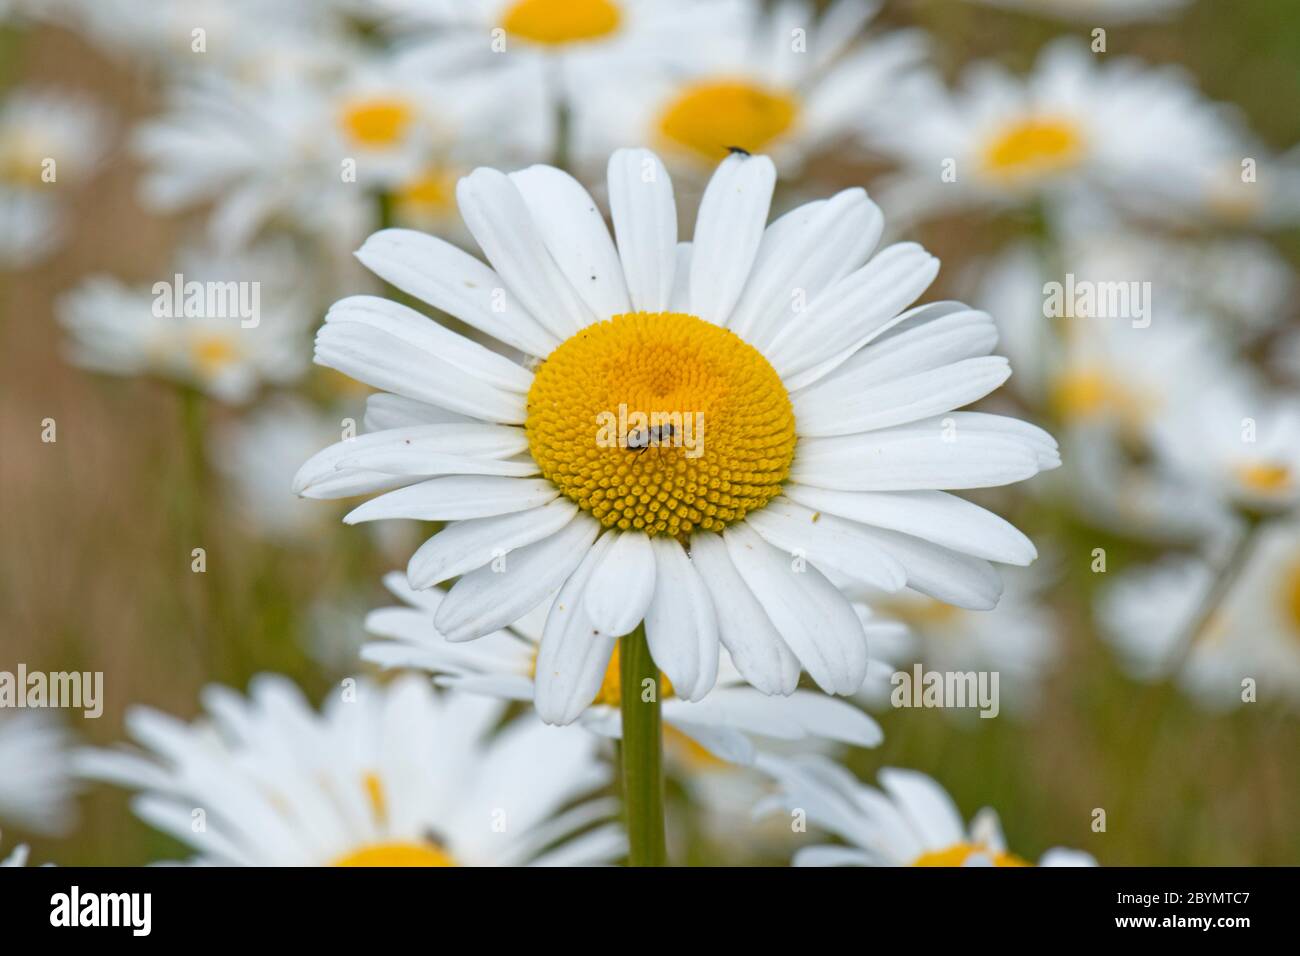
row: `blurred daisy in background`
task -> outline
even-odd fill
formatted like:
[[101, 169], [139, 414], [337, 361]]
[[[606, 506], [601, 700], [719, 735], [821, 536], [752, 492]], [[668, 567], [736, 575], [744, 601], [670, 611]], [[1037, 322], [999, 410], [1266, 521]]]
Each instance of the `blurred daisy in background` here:
[[1018, 76], [987, 60], [969, 68], [959, 89], [950, 91], [938, 78], [912, 86], [896, 106], [907, 121], [883, 125], [879, 143], [902, 164], [904, 170], [879, 192], [887, 208], [904, 210], [913, 219], [974, 206], [1019, 207], [1043, 201], [1050, 215], [1073, 203], [1094, 204], [1100, 197], [1121, 208], [1136, 204], [1148, 211], [1197, 203], [1204, 171], [1238, 164], [1241, 138], [1232, 113], [1200, 96], [1185, 73], [1173, 67], [1152, 68], [1131, 58], [1095, 57], [1082, 42], [1062, 38], [1045, 47], [1029, 75]]
[[[1011, 484], [1060, 465], [1054, 439], [1033, 425], [1002, 416], [952, 411], [995, 390], [1010, 375], [1005, 359], [987, 356], [996, 338], [989, 317], [952, 302], [907, 309], [937, 275], [938, 262], [916, 244], [903, 243], [872, 253], [884, 225], [879, 211], [858, 188], [800, 207], [765, 227], [776, 174], [770, 159], [737, 154], [722, 162], [703, 196], [692, 245], [679, 247], [671, 181], [660, 160], [647, 150], [620, 150], [609, 161], [609, 188], [617, 246], [588, 191], [557, 168], [537, 166], [508, 175], [482, 167], [458, 184], [459, 209], [494, 269], [433, 237], [405, 231], [378, 232], [357, 256], [384, 280], [543, 363], [518, 364], [392, 301], [362, 296], [336, 302], [317, 337], [315, 360], [387, 392], [440, 409], [423, 424], [388, 430], [325, 450], [304, 465], [294, 486], [301, 495], [333, 497], [406, 485], [355, 508], [348, 523], [395, 518], [453, 522], [417, 552], [416, 589], [462, 574], [436, 610], [436, 628], [452, 642], [472, 640], [508, 626], [557, 592], [538, 654], [536, 704], [545, 721], [568, 723], [597, 695], [617, 639], [644, 619], [651, 653], [681, 699], [699, 701], [717, 681], [719, 646], [726, 647], [744, 679], [766, 693], [790, 694], [804, 668], [821, 689], [847, 695], [861, 688], [869, 661], [861, 621], [820, 566], [890, 592], [907, 585], [963, 607], [991, 608], [1002, 590], [993, 561], [1024, 565], [1035, 557], [1032, 543], [1003, 519], [944, 490]], [[602, 447], [596, 426], [618, 410], [704, 419], [695, 450], [679, 440], [640, 451], [612, 432]], [[493, 566], [494, 549], [514, 549], [504, 571]]]
[[[438, 684], [464, 691], [523, 701], [533, 701], [539, 647], [550, 608], [544, 604], [511, 626], [467, 644], [451, 643], [432, 623], [447, 593], [440, 588], [413, 591], [401, 573], [391, 573], [383, 579], [387, 588], [406, 605], [373, 610], [366, 618], [366, 631], [385, 640], [368, 643], [362, 650], [362, 658], [388, 668], [413, 668], [435, 674]], [[876, 722], [851, 704], [810, 690], [794, 690], [788, 697], [770, 697], [746, 685], [724, 651], [719, 667], [718, 686], [701, 702], [678, 699], [669, 680], [662, 680], [663, 719], [670, 735], [677, 738], [676, 752], [687, 764], [710, 763], [699, 751], [702, 746], [717, 761], [745, 764], [754, 762], [755, 746], [749, 735], [780, 740], [826, 739], [863, 747], [876, 747], [883, 737]], [[580, 724], [603, 737], [621, 737], [620, 705], [622, 692], [618, 646], [614, 647], [597, 693], [580, 715]]]
[[1246, 512], [1271, 514], [1290, 510], [1300, 504], [1300, 392], [1274, 393], [1248, 378], [1244, 368], [1234, 377], [1211, 380], [1161, 417], [1155, 432], [1157, 450], [1180, 472], [1227, 505]]
[[0, 826], [9, 826], [34, 833], [47, 834], [64, 834], [75, 820], [74, 796], [76, 789], [70, 758], [71, 736], [55, 717], [44, 711], [25, 710], [21, 711], [0, 711]]
[[127, 715], [127, 730], [142, 748], [79, 751], [77, 761], [81, 774], [140, 792], [131, 803], [139, 818], [196, 850], [198, 863], [249, 866], [441, 866], [582, 865], [616, 861], [625, 851], [621, 829], [605, 821], [613, 808], [609, 800], [580, 800], [607, 782], [609, 772], [596, 758], [596, 740], [588, 734], [546, 727], [526, 717], [501, 727], [505, 705], [477, 695], [435, 695], [425, 679], [407, 675], [383, 686], [362, 681], [335, 693], [317, 714], [288, 679], [268, 674], [254, 679], [247, 698], [228, 688], [212, 685], [202, 695], [208, 717], [189, 725], [157, 711], [138, 707]]
[[[1024, 716], [1037, 705], [1040, 683], [1053, 666], [1059, 650], [1056, 624], [1041, 595], [1049, 583], [1038, 570], [1013, 568], [1002, 573], [1006, 587], [997, 607], [987, 612], [970, 611], [906, 589], [896, 594], [869, 597], [870, 606], [879, 618], [896, 620], [907, 626], [898, 628], [895, 639], [883, 648], [878, 641], [872, 645], [872, 658], [888, 665], [864, 690], [861, 699], [875, 706], [887, 705], [891, 688], [890, 679], [896, 671], [908, 671], [918, 662], [928, 671], [957, 672], [996, 672], [999, 676], [999, 710]], [[959, 719], [971, 716], [973, 712], [946, 708], [944, 713]], [[860, 612], [869, 613], [864, 605], [859, 605]]]
[[[811, 756], [786, 760], [770, 759], [764, 765], [778, 783], [782, 792], [760, 805], [758, 813], [779, 809], [806, 813], [807, 823], [841, 838], [845, 845], [819, 845], [799, 849], [792, 860], [795, 866], [1025, 866], [1032, 865], [1008, 850], [996, 812], [991, 807], [980, 810], [967, 828], [954, 801], [935, 780], [917, 771], [888, 768], [880, 770], [880, 790], [862, 784], [847, 770], [824, 757]], [[1039, 859], [1039, 866], [1094, 866], [1097, 862], [1086, 852], [1058, 848], [1049, 850]]]
[[[431, 0], [379, 0], [379, 7], [391, 14], [383, 25], [387, 31], [452, 68], [464, 70], [479, 68], [510, 71], [522, 95], [544, 90], [550, 104], [544, 114], [556, 118], [561, 107], [581, 100], [600, 84], [626, 70], [667, 69], [687, 63], [704, 46], [735, 28], [752, 0]], [[418, 34], [428, 32], [422, 43]]]
[[1154, 566], [1129, 571], [1100, 594], [1097, 612], [1103, 632], [1132, 676], [1145, 682], [1172, 677], [1203, 706], [1217, 710], [1238, 707], [1248, 698], [1270, 707], [1296, 708], [1300, 703], [1300, 526], [1291, 521], [1264, 526], [1254, 547], [1198, 635], [1189, 634], [1221, 574], [1201, 559], [1169, 557]]
[[83, 94], [36, 87], [22, 87], [8, 91], [0, 101], [0, 267], [26, 268], [54, 251], [67, 236], [65, 216], [78, 191], [89, 183], [107, 152], [110, 126], [106, 111]]
[[[223, 402], [238, 404], [250, 400], [262, 384], [285, 384], [299, 379], [308, 367], [301, 350], [311, 301], [293, 280], [306, 274], [293, 270], [291, 254], [285, 247], [266, 246], [229, 259], [195, 249], [180, 255], [177, 272], [151, 285], [129, 285], [108, 275], [92, 276], [58, 299], [56, 315], [68, 334], [67, 355], [74, 364], [107, 374], [130, 376], [150, 374], [193, 387]], [[201, 290], [203, 302], [189, 309], [184, 304], [194, 289]], [[218, 304], [217, 314], [208, 314], [208, 300]], [[176, 274], [184, 278], [178, 291]], [[182, 313], [176, 308], [179, 293]]]
[[893, 31], [860, 43], [864, 29], [881, 5], [867, 0], [835, 0], [819, 18], [807, 4], [786, 0], [765, 11], [758, 3], [747, 7], [744, 20], [711, 38], [685, 70], [644, 74], [623, 70], [590, 91], [578, 102], [575, 120], [576, 152], [604, 160], [612, 147], [651, 142], [674, 170], [706, 175], [733, 148], [770, 155], [782, 172], [795, 171], [804, 158], [827, 147], [869, 140], [873, 125], [889, 115], [884, 109], [901, 95], [901, 88], [919, 69], [926, 49], [922, 33], [913, 30]]

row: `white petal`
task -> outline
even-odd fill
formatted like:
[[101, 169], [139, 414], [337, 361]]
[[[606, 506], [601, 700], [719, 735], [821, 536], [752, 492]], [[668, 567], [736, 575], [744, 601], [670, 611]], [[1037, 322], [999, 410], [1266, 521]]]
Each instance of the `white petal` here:
[[378, 392], [367, 396], [363, 426], [367, 432], [383, 431], [392, 428], [415, 425], [469, 422], [473, 419], [440, 407], [386, 392]]
[[527, 479], [492, 476], [450, 476], [435, 478], [393, 491], [364, 503], [344, 517], [345, 523], [353, 524], [374, 520], [401, 518], [431, 521], [446, 521], [485, 517], [527, 510], [541, 506], [559, 495], [554, 485], [545, 479]]
[[883, 382], [867, 373], [857, 373], [829, 378], [795, 394], [792, 399], [801, 438], [846, 435], [912, 422], [959, 408], [982, 398], [1002, 385], [1011, 374], [1009, 362], [1001, 356], [984, 356], [964, 360], [950, 365]]
[[712, 598], [717, 614], [720, 639], [744, 679], [765, 694], [790, 694], [797, 685], [801, 669], [797, 660], [732, 562], [722, 535], [701, 532], [691, 538], [691, 557]]
[[951, 364], [965, 359], [989, 355], [998, 343], [997, 325], [987, 313], [971, 309], [958, 302], [946, 301], [925, 305], [909, 311], [908, 318], [895, 325], [848, 359], [827, 378], [827, 382], [852, 373], [859, 373], [867, 380], [880, 383]]
[[1003, 518], [965, 499], [939, 491], [885, 492], [852, 492], [829, 490], [789, 482], [784, 490], [786, 496], [808, 507], [865, 524], [909, 534], [979, 558], [1017, 565], [1028, 565], [1038, 556], [1034, 545], [1026, 536]]
[[690, 283], [692, 248], [692, 242], [681, 242], [677, 244], [675, 257], [676, 265], [674, 273], [674, 283], [669, 302], [669, 312], [689, 314], [691, 310], [690, 291]]
[[594, 317], [548, 252], [523, 198], [514, 183], [503, 173], [486, 167], [477, 169], [458, 183], [457, 192], [459, 207], [466, 224], [490, 262], [525, 309], [558, 340], [564, 341], [591, 322]]
[[602, 685], [618, 636], [602, 631], [586, 613], [584, 595], [610, 546], [610, 535], [605, 535], [592, 546], [577, 569], [566, 581], [548, 614], [536, 662], [534, 701], [539, 716], [549, 724], [568, 724], [578, 717], [591, 703]]
[[901, 243], [885, 248], [862, 267], [828, 288], [809, 305], [805, 315], [798, 321], [787, 324], [764, 352], [783, 379], [791, 379], [799, 373], [833, 362], [838, 364], [889, 327], [929, 286], [939, 271], [939, 261], [915, 243]]
[[645, 619], [646, 634], [651, 654], [657, 666], [668, 678], [679, 696], [688, 700], [698, 700], [712, 688], [716, 680], [719, 656], [719, 642], [716, 616], [709, 594], [686, 552], [675, 539], [657, 537], [650, 539], [655, 554], [656, 576], [654, 595]]
[[839, 572], [853, 579], [893, 593], [906, 585], [905, 569], [870, 539], [858, 532], [858, 525], [831, 515], [824, 515], [779, 496], [763, 508], [747, 516], [747, 523], [769, 543], [791, 555], [804, 555], [820, 568]]
[[955, 427], [951, 432], [939, 421], [931, 420], [849, 436], [801, 439], [789, 477], [796, 482], [826, 488], [853, 491], [960, 489], [1005, 485], [1032, 477], [1040, 468], [1034, 449], [1018, 436]]
[[518, 188], [532, 216], [534, 224], [546, 247], [562, 272], [596, 318], [601, 320], [630, 311], [630, 303], [619, 256], [599, 208], [585, 188], [569, 174], [551, 166], [535, 165], [508, 176]]
[[505, 281], [485, 264], [445, 240], [408, 229], [385, 229], [370, 236], [356, 253], [357, 258], [371, 271], [397, 288], [459, 319], [502, 342], [530, 355], [544, 357], [560, 344], [560, 340], [524, 311], [521, 304], [494, 293], [505, 288]]
[[512, 553], [501, 571], [490, 565], [481, 567], [464, 576], [452, 587], [435, 616], [435, 626], [451, 641], [471, 640], [513, 623], [561, 587], [588, 552], [600, 529], [599, 523], [581, 513], [558, 532]]
[[908, 577], [908, 587], [947, 603], [968, 609], [987, 610], [996, 606], [1002, 592], [1002, 581], [996, 569], [985, 560], [958, 553], [939, 545], [905, 534], [864, 526], [863, 532], [873, 537], [905, 567]]
[[810, 203], [786, 213], [766, 229], [755, 260], [752, 276], [727, 324], [728, 328], [761, 350], [787, 322], [799, 320], [803, 309], [831, 284], [863, 265], [878, 240], [885, 222], [879, 209], [861, 188], [846, 189], [828, 200]]
[[638, 531], [625, 532], [610, 532], [605, 536], [612, 539], [603, 561], [596, 569], [585, 594], [586, 610], [595, 626], [605, 633], [617, 636], [629, 633], [643, 620], [654, 593], [655, 581], [655, 555], [648, 536]]
[[607, 173], [610, 210], [627, 287], [633, 310], [660, 313], [669, 309], [676, 268], [677, 220], [672, 184], [668, 173], [657, 156], [648, 149], [617, 149], [610, 157]]
[[714, 173], [701, 200], [693, 243], [690, 279], [691, 313], [716, 324], [725, 325], [749, 277], [763, 233], [775, 183], [775, 168], [767, 156], [749, 156], [736, 153], [727, 157]]
[[452, 523], [426, 541], [412, 556], [407, 566], [407, 577], [412, 588], [419, 590], [483, 566], [499, 556], [507, 556], [511, 551], [531, 544], [557, 532], [571, 521], [577, 513], [577, 506], [568, 499], [559, 497], [540, 507], [525, 511]]
[[859, 690], [865, 678], [868, 660], [865, 636], [860, 620], [847, 599], [814, 567], [806, 566], [796, 572], [787, 556], [766, 542], [743, 522], [729, 527], [723, 536], [733, 563], [787, 644], [819, 687], [830, 693], [848, 694]]
[[[526, 420], [525, 391], [502, 388], [433, 354], [406, 335], [393, 334], [398, 330], [352, 319], [358, 312], [337, 313], [332, 309], [325, 325], [318, 331], [315, 346], [315, 363], [334, 369], [377, 388], [483, 420], [519, 424]], [[420, 319], [426, 324], [434, 325], [430, 319]], [[412, 331], [408, 324], [403, 333]], [[494, 358], [509, 363], [502, 356]]]

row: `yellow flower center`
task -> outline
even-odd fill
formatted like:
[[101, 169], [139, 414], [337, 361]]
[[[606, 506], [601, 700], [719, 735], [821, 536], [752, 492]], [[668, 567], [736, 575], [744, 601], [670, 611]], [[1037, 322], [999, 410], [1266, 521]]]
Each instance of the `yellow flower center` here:
[[[620, 645], [616, 643], [600, 689], [592, 702], [592, 706], [605, 705], [617, 708], [621, 706]], [[666, 675], [661, 672], [659, 676], [659, 691], [660, 701], [674, 696], [674, 690]]]
[[697, 528], [718, 531], [778, 496], [793, 459], [796, 438], [794, 412], [779, 375], [759, 352], [730, 331], [691, 315], [676, 313], [630, 313], [588, 326], [555, 349], [538, 369], [528, 396], [526, 430], [531, 453], [544, 476], [605, 526], [683, 538]]
[[1010, 853], [992, 851], [986, 847], [965, 843], [959, 843], [943, 849], [927, 851], [916, 858], [911, 865], [915, 867], [955, 867], [964, 865], [972, 856], [979, 854], [988, 856], [996, 867], [1021, 867], [1031, 865]]
[[214, 377], [239, 358], [239, 350], [229, 336], [214, 334], [203, 334], [195, 337], [190, 345], [190, 356], [195, 367], [203, 378]]
[[1273, 494], [1287, 490], [1291, 485], [1294, 477], [1291, 470], [1286, 464], [1265, 462], [1241, 464], [1235, 470], [1236, 478], [1244, 488], [1251, 492], [1261, 494]]
[[793, 125], [798, 113], [798, 101], [783, 91], [767, 89], [745, 80], [716, 80], [691, 85], [674, 98], [663, 111], [659, 120], [659, 132], [673, 144], [684, 147], [709, 161], [724, 158], [730, 147], [738, 147], [751, 152], [763, 152]]
[[0, 180], [14, 185], [27, 186], [41, 185], [42, 180], [43, 164], [48, 155], [48, 144], [44, 143], [42, 138], [21, 130], [10, 132], [0, 139]]
[[984, 171], [993, 178], [1004, 180], [1032, 178], [1059, 172], [1077, 165], [1084, 153], [1084, 140], [1078, 125], [1068, 119], [1033, 117], [1010, 124], [998, 132], [987, 145], [982, 156]]
[[919, 628], [941, 627], [953, 624], [963, 615], [962, 609], [950, 604], [932, 599], [921, 601], [883, 599], [873, 606], [881, 612]]
[[615, 32], [621, 24], [621, 12], [619, 6], [610, 0], [519, 0], [507, 10], [501, 24], [507, 34], [535, 43], [555, 46], [603, 38]]
[[371, 148], [393, 147], [404, 138], [414, 118], [415, 112], [413, 106], [407, 101], [398, 97], [378, 96], [353, 100], [344, 106], [340, 119], [343, 128], [348, 137], [356, 144]]
[[456, 865], [453, 859], [441, 849], [431, 844], [412, 841], [395, 841], [366, 845], [346, 854], [331, 864], [337, 867], [450, 867]]
[[428, 168], [419, 175], [400, 186], [395, 197], [399, 207], [417, 215], [439, 215], [451, 212], [455, 207], [455, 192], [458, 176], [448, 168], [434, 166]]
[[1154, 407], [1153, 402], [1104, 371], [1093, 368], [1080, 368], [1066, 371], [1057, 376], [1051, 386], [1051, 404], [1058, 415], [1067, 422], [1077, 422], [1113, 416], [1126, 426], [1137, 429], [1148, 419]]
[[1285, 617], [1292, 629], [1294, 636], [1300, 639], [1300, 558], [1293, 561], [1285, 577], [1282, 589], [1283, 597], [1283, 609]]

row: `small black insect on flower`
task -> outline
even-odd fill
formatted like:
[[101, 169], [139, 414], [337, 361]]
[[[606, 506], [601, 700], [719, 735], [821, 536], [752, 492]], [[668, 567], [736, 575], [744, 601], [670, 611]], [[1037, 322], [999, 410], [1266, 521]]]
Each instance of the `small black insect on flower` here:
[[672, 439], [675, 434], [675, 427], [672, 423], [659, 426], [653, 426], [630, 433], [627, 438], [627, 447], [639, 453], [644, 451], [652, 444], [660, 445], [667, 441]]

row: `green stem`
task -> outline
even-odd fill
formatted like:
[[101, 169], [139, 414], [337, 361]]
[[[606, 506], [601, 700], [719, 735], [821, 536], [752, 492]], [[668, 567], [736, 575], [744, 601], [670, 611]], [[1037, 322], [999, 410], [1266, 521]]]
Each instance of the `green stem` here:
[[662, 740], [659, 671], [651, 658], [643, 623], [636, 630], [620, 639], [620, 669], [622, 736], [622, 787], [629, 843], [629, 866], [666, 866], [664, 815], [664, 780], [662, 770]]
[[1169, 654], [1170, 674], [1176, 674], [1206, 630], [1211, 619], [1246, 565], [1258, 537], [1258, 532], [1263, 522], [1257, 515], [1245, 515], [1245, 524], [1227, 560], [1189, 625]]

